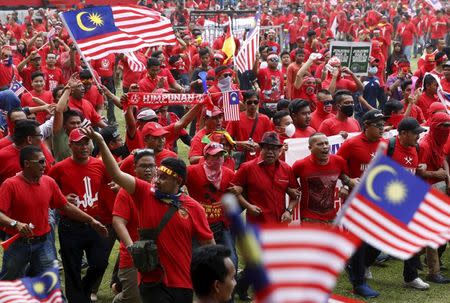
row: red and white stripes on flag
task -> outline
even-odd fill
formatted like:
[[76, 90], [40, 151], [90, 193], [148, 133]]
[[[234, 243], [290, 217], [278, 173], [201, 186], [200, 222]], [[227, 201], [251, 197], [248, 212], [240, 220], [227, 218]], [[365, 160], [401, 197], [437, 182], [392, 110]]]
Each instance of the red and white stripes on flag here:
[[239, 51], [236, 57], [236, 63], [238, 70], [242, 73], [248, 70], [252, 70], [256, 59], [256, 53], [259, 52], [260, 28], [258, 24], [253, 30], [248, 38], [244, 42]]
[[346, 262], [354, 252], [360, 243], [359, 239], [354, 235], [340, 231], [338, 227], [310, 224], [303, 224], [299, 226], [262, 226], [259, 231], [259, 237], [263, 253], [262, 259], [267, 271], [271, 285], [269, 295], [261, 302], [315, 302], [320, 303], [327, 302], [330, 295], [336, 284], [336, 280], [343, 269]]
[[135, 52], [128, 52], [123, 54], [126, 56], [128, 65], [131, 71], [136, 72], [142, 72], [146, 70], [146, 65], [140, 61], [134, 53]]
[[446, 202], [441, 199], [442, 194], [435, 189], [431, 189], [426, 195], [423, 202], [420, 205], [413, 218], [407, 227], [397, 219], [366, 199], [363, 195], [357, 194], [345, 212], [342, 222], [345, 227], [365, 240], [388, 254], [401, 259], [407, 259], [427, 246], [437, 248], [449, 240], [450, 212], [450, 207]]
[[60, 290], [56, 289], [45, 298], [43, 299], [37, 299], [34, 295], [33, 297], [20, 279], [16, 281], [0, 281], [0, 302], [5, 303], [23, 302], [38, 303], [62, 303], [63, 301]]
[[173, 31], [172, 25], [169, 19], [163, 16], [159, 12], [143, 7], [119, 6], [111, 6], [115, 26], [120, 30], [105, 37], [94, 37], [78, 44], [81, 51], [86, 58], [88, 60], [101, 58], [111, 53], [128, 52], [134, 51], [144, 47], [148, 47], [172, 44], [176, 44], [177, 41]]
[[437, 93], [439, 99], [443, 104], [445, 107], [447, 111], [447, 113], [450, 113], [450, 92], [448, 92], [444, 91], [442, 86], [440, 80], [439, 76], [431, 72], [430, 73], [426, 72], [424, 77], [428, 75], [430, 75], [434, 77], [438, 84]]
[[239, 121], [240, 119], [239, 102], [239, 96], [237, 91], [227, 91], [229, 92], [224, 92], [222, 93], [223, 97], [223, 104], [224, 120], [227, 121]]

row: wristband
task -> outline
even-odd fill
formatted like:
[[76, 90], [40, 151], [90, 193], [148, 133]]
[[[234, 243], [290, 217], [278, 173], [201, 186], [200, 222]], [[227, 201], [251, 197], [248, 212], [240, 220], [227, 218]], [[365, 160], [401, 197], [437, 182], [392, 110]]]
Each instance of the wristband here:
[[292, 209], [287, 208], [284, 210], [290, 213], [290, 215], [292, 215], [293, 211]]

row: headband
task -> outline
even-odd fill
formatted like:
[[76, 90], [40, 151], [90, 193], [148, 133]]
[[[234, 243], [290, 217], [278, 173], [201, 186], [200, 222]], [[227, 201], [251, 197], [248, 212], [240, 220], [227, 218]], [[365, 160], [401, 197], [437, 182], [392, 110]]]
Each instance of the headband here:
[[216, 76], [215, 74], [216, 78], [220, 77], [223, 74], [228, 73], [233, 74], [233, 73], [232, 69], [228, 68], [227, 68], [225, 69], [224, 69], [220, 71], [217, 74], [216, 72]]
[[178, 174], [174, 172], [174, 171], [170, 169], [165, 166], [161, 165], [158, 169], [163, 172], [170, 176], [172, 176], [176, 178], [178, 177]]

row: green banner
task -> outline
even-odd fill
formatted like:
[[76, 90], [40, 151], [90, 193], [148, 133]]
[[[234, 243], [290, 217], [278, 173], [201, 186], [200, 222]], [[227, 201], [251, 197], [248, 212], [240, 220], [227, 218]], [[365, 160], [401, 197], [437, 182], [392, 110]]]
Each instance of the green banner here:
[[355, 42], [333, 41], [330, 46], [330, 52], [331, 56], [337, 56], [341, 61], [341, 66], [348, 67], [351, 71], [357, 75], [367, 75], [368, 64], [371, 51], [371, 42]]

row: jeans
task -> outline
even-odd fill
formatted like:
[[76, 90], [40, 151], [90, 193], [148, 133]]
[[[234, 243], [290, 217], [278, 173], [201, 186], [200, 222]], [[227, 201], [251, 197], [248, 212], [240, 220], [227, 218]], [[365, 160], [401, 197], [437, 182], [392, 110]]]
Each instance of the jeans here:
[[408, 46], [404, 46], [404, 50], [403, 52], [406, 57], [407, 57], [408, 61], [411, 61], [411, 53], [413, 46], [411, 45], [406, 45]]
[[230, 230], [225, 228], [224, 228], [220, 231], [216, 232], [214, 232], [214, 238], [216, 242], [216, 244], [220, 244], [223, 245], [229, 249], [230, 249], [231, 253], [230, 259], [231, 259], [237, 271], [238, 265], [238, 259], [235, 247], [235, 242]]
[[0, 273], [0, 280], [13, 280], [21, 278], [27, 274], [31, 276], [39, 275], [49, 268], [53, 267], [53, 263], [56, 258], [54, 249], [51, 242], [51, 238], [47, 235], [46, 239], [39, 242], [29, 243], [27, 239], [21, 238], [12, 243], [9, 249], [5, 250], [3, 255], [2, 270]]
[[[103, 276], [108, 264], [109, 249], [107, 239], [102, 237], [94, 230], [90, 226], [86, 224], [70, 220], [66, 218], [61, 218], [59, 225], [59, 236], [61, 249], [60, 252], [64, 268], [65, 280], [65, 287], [67, 299], [69, 303], [90, 303], [90, 295], [95, 282], [98, 279]], [[81, 265], [84, 251], [86, 254], [89, 266], [84, 277], [81, 279]]]
[[354, 288], [365, 283], [365, 279], [364, 277], [365, 273], [365, 269], [373, 264], [380, 252], [379, 250], [373, 247], [366, 243], [363, 243], [356, 251], [350, 259], [349, 262], [349, 275], [350, 281]]
[[138, 283], [138, 272], [136, 268], [132, 267], [133, 268], [125, 268], [119, 269], [118, 275], [122, 285], [122, 291], [114, 297], [112, 303], [140, 303], [142, 302], [139, 290]]
[[417, 278], [418, 278], [418, 268], [420, 265], [420, 259], [419, 255], [415, 255], [409, 259], [404, 261], [403, 277], [405, 282], [411, 282]]
[[[113, 102], [110, 98], [109, 99], [108, 97], [106, 107], [107, 105], [107, 116], [108, 124], [110, 124], [116, 122], [116, 119], [114, 111], [115, 110], [115, 106]], [[115, 88], [114, 81], [113, 77], [102, 77], [101, 80], [102, 84], [106, 87], [111, 91], [111, 93], [115, 94]]]
[[[112, 225], [106, 225], [106, 226], [108, 230], [108, 236], [106, 239], [108, 247], [107, 260], [108, 260], [115, 243], [117, 236], [115, 231]], [[92, 288], [92, 293], [97, 293], [102, 281], [103, 277], [103, 275], [97, 279]]]
[[160, 283], [142, 283], [140, 286], [140, 290], [141, 296], [143, 303], [151, 303], [155, 302], [162, 303], [192, 303], [193, 299], [193, 290], [184, 288], [173, 288], [167, 287]]

